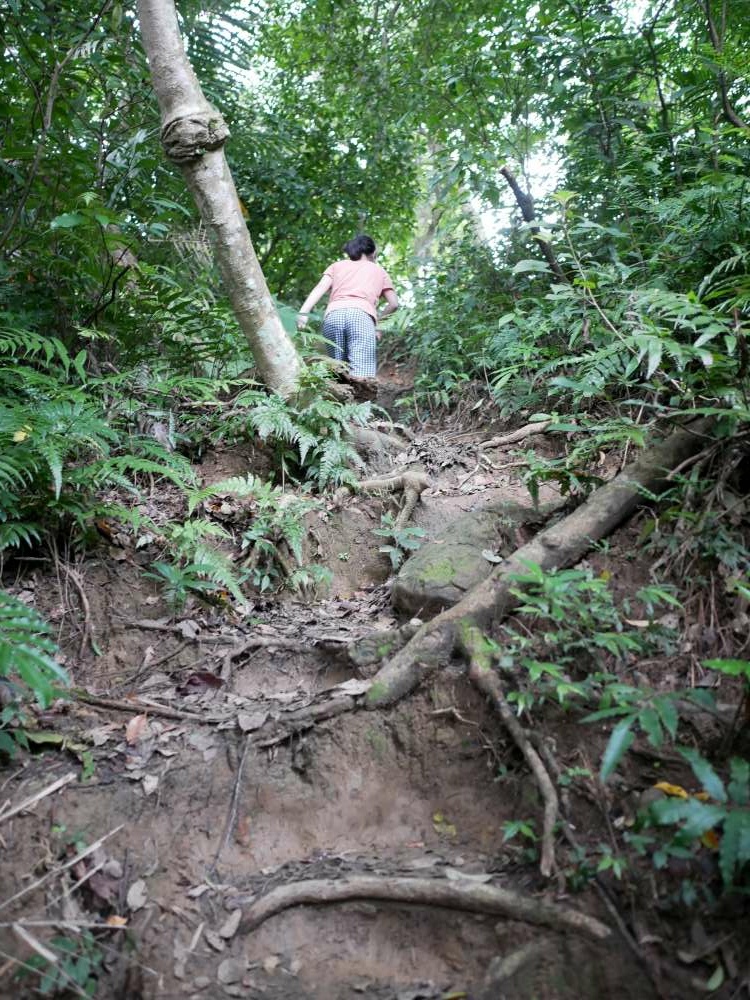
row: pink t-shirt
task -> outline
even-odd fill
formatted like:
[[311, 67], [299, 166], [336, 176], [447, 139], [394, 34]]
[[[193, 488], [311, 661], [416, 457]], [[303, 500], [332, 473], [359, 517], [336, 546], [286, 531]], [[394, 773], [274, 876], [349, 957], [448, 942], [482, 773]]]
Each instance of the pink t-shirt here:
[[384, 291], [393, 289], [393, 285], [386, 271], [373, 261], [363, 257], [356, 261], [347, 259], [337, 261], [328, 267], [323, 274], [332, 278], [332, 283], [326, 315], [335, 310], [346, 308], [357, 308], [365, 311], [377, 321], [377, 304]]

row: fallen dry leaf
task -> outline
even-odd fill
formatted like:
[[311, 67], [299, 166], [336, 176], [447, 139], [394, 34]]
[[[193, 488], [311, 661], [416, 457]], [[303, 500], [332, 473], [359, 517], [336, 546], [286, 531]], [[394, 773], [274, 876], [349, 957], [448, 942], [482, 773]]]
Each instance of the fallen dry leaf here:
[[246, 713], [240, 712], [237, 716], [237, 722], [240, 729], [244, 732], [248, 732], [253, 731], [261, 727], [265, 722], [268, 717], [268, 713], [264, 712], [252, 713]]
[[135, 745], [142, 737], [145, 733], [148, 722], [146, 714], [141, 714], [133, 717], [127, 725], [125, 731], [125, 735], [126, 743], [131, 746]]
[[159, 782], [158, 776], [150, 774], [148, 774], [143, 777], [142, 782], [143, 789], [146, 796], [153, 794], [157, 789]]
[[96, 872], [88, 879], [87, 884], [89, 888], [99, 899], [108, 904], [114, 904], [119, 886], [119, 880], [111, 878], [99, 872]]
[[148, 894], [146, 888], [145, 881], [140, 879], [130, 885], [127, 895], [127, 905], [134, 912], [142, 908], [146, 903], [148, 899]]
[[212, 931], [206, 929], [204, 936], [211, 948], [218, 952], [222, 952], [226, 946], [225, 941], [219, 937], [219, 935]]
[[128, 922], [127, 918], [122, 916], [116, 915], [111, 915], [107, 917], [105, 922], [107, 926], [112, 927], [123, 927], [127, 926]]
[[242, 909], [237, 909], [232, 912], [219, 930], [218, 933], [221, 938], [228, 940], [234, 936], [239, 926], [242, 915]]
[[219, 983], [223, 985], [227, 985], [240, 982], [246, 970], [246, 963], [234, 959], [228, 958], [221, 962], [217, 971], [217, 978]]
[[182, 685], [176, 688], [177, 693], [183, 695], [199, 693], [206, 690], [220, 688], [225, 683], [219, 676], [209, 671], [199, 671], [190, 675]]

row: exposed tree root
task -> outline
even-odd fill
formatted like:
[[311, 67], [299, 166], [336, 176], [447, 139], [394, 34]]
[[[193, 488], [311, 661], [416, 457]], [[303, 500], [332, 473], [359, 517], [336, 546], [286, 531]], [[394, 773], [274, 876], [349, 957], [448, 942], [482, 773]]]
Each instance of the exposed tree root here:
[[301, 642], [280, 636], [276, 637], [270, 636], [255, 636], [241, 642], [229, 650], [223, 657], [220, 677], [227, 685], [231, 680], [234, 661], [238, 660], [248, 653], [261, 648], [280, 649], [296, 652], [309, 652], [310, 644]]
[[403, 491], [404, 497], [403, 505], [395, 521], [395, 528], [403, 528], [410, 519], [423, 491], [431, 485], [430, 479], [424, 472], [415, 470], [408, 470], [401, 473], [388, 475], [359, 482], [356, 487], [358, 492], [392, 492]]
[[364, 427], [357, 425], [350, 425], [350, 432], [357, 451], [373, 461], [387, 456], [394, 455], [404, 450], [405, 442], [392, 434], [384, 433], [371, 427]]
[[487, 579], [469, 592], [464, 599], [423, 626], [401, 651], [376, 674], [367, 698], [368, 706], [374, 708], [394, 703], [414, 688], [426, 676], [439, 667], [454, 648], [458, 626], [464, 621], [486, 628], [509, 613], [519, 600], [510, 592], [513, 585], [512, 575], [523, 571], [528, 563], [536, 564], [545, 570], [573, 565], [590, 549], [594, 542], [606, 536], [635, 510], [643, 495], [657, 493], [665, 486], [670, 471], [701, 448], [712, 425], [709, 420], [699, 420], [675, 433], [646, 452], [611, 481], [594, 492], [588, 500], [564, 519], [541, 532], [499, 564]]
[[519, 442], [530, 436], [545, 433], [551, 422], [549, 420], [527, 424], [507, 434], [495, 437], [483, 442], [477, 446], [481, 449], [486, 449], [499, 447]]
[[459, 631], [459, 642], [469, 661], [468, 677], [489, 700], [500, 716], [506, 728], [529, 765], [541, 793], [544, 804], [544, 814], [541, 847], [540, 870], [543, 877], [549, 877], [555, 869], [554, 828], [558, 818], [559, 806], [556, 789], [539, 755], [530, 742], [516, 716], [506, 699], [498, 676], [492, 667], [491, 656], [482, 633], [476, 626], [464, 625]]
[[267, 748], [284, 742], [292, 736], [311, 728], [318, 723], [347, 712], [355, 710], [358, 706], [358, 700], [351, 696], [341, 695], [297, 710], [285, 713], [277, 719], [271, 720], [253, 734], [251, 742], [260, 748]]
[[79, 571], [63, 562], [59, 562], [60, 567], [67, 577], [73, 584], [78, 594], [84, 617], [84, 624], [79, 651], [79, 657], [83, 657], [87, 645], [95, 656], [96, 654], [96, 645], [94, 639], [94, 631], [89, 600], [86, 594], [82, 577]]
[[272, 916], [288, 908], [302, 904], [332, 903], [358, 899], [376, 899], [390, 902], [438, 906], [480, 913], [494, 914], [562, 931], [575, 931], [596, 939], [606, 939], [611, 933], [611, 929], [598, 920], [575, 910], [493, 885], [458, 880], [400, 877], [386, 877], [367, 875], [343, 878], [299, 881], [280, 886], [258, 899], [252, 895], [239, 895], [229, 902], [231, 906], [245, 909], [239, 929], [248, 933]]

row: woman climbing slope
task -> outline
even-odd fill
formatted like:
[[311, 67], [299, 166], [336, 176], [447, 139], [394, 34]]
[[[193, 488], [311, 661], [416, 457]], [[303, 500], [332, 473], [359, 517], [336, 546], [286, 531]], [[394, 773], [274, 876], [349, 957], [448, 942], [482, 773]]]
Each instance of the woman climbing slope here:
[[[329, 266], [302, 305], [297, 321], [298, 330], [305, 327], [309, 313], [326, 292], [331, 291], [324, 319], [322, 331], [329, 344], [329, 353], [334, 359], [348, 361], [350, 377], [354, 379], [373, 379], [376, 374], [376, 323], [398, 309], [398, 299], [387, 272], [375, 262], [376, 245], [370, 236], [362, 234], [354, 237], [343, 248], [349, 259], [337, 261]], [[382, 297], [387, 303], [378, 314], [377, 306]]]

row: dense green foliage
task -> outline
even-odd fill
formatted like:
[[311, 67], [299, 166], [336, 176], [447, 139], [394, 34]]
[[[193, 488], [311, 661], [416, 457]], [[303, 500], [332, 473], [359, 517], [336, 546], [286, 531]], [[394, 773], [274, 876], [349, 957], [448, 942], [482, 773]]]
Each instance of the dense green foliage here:
[[[0, 0], [0, 524], [0, 567], [9, 586], [23, 556], [87, 547], [115, 527], [128, 532], [173, 615], [195, 599], [219, 609], [286, 587], [313, 594], [328, 572], [306, 562], [304, 518], [322, 507], [321, 494], [355, 481], [361, 466], [350, 429], [371, 419], [371, 405], [339, 402], [316, 330], [296, 333], [295, 310], [350, 235], [370, 231], [405, 303], [382, 345], [415, 376], [403, 416], [447, 413], [460, 401], [474, 422], [548, 420], [561, 452], [551, 460], [530, 449], [516, 457], [533, 500], [546, 480], [581, 496], [686, 414], [715, 417], [716, 435], [635, 524], [656, 581], [633, 589], [632, 606], [614, 597], [609, 579], [586, 566], [550, 574], [532, 566], [514, 581], [521, 611], [486, 643], [523, 725], [542, 711], [606, 727], [600, 759], [557, 775], [560, 791], [579, 782], [606, 815], [615, 776], [633, 745], [682, 753], [702, 791], [660, 800], [589, 860], [563, 872], [574, 889], [601, 871], [622, 877], [625, 846], [659, 868], [694, 856], [713, 833], [722, 889], [747, 888], [750, 865], [750, 770], [747, 757], [748, 660], [746, 639], [750, 573], [749, 457], [750, 425], [750, 2], [587, 0], [389, 0], [180, 0], [177, 5], [188, 53], [206, 94], [232, 130], [226, 151], [251, 236], [279, 312], [305, 361], [299, 396], [287, 401], [266, 393], [222, 289], [204, 230], [178, 170], [161, 157], [158, 115], [132, 1]], [[30, 694], [45, 707], [66, 680], [49, 629], [34, 611], [0, 589], [0, 685], [13, 693], [0, 716], [0, 752], [9, 754], [23, 741]], [[680, 687], [690, 663], [740, 688], [735, 717], [719, 753], [702, 755], [687, 743], [685, 716], [696, 703], [718, 712], [709, 695], [637, 683], [629, 671], [648, 657], [679, 658]], [[52, 941], [64, 958], [51, 967], [34, 957], [41, 995], [93, 994], [103, 957], [94, 938]], [[200, 461], [210, 448], [251, 441], [260, 465], [223, 482], [199, 485]], [[386, 516], [376, 533], [394, 568], [421, 544], [421, 531]], [[526, 818], [506, 822], [505, 838], [537, 839]], [[710, 653], [700, 653], [704, 594], [710, 594]], [[158, 488], [170, 513], [148, 501]], [[682, 613], [680, 630], [662, 619]]]

